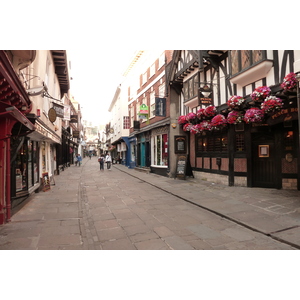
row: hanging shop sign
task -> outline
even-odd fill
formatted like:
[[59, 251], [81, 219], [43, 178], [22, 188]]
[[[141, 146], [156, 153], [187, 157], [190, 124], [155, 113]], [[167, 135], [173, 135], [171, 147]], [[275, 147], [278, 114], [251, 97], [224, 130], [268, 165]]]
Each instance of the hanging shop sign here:
[[50, 108], [48, 112], [48, 116], [50, 121], [53, 123], [56, 121], [57, 116], [56, 112], [54, 108]]
[[142, 104], [140, 107], [140, 114], [148, 114], [149, 110], [148, 111], [148, 106], [146, 104]]
[[73, 132], [72, 135], [73, 133], [73, 138], [79, 138], [79, 131], [73, 131]]
[[78, 123], [78, 115], [71, 115], [70, 122], [71, 123]]
[[70, 112], [71, 113], [70, 107], [69, 105], [65, 105], [64, 108], [64, 117], [62, 117], [66, 120], [70, 121], [71, 116]]
[[155, 100], [155, 116], [165, 117], [166, 115], [166, 98], [160, 98], [156, 97]]
[[64, 118], [64, 106], [62, 105], [58, 105], [60, 104], [53, 103], [53, 109], [56, 111], [57, 117], [62, 118]]

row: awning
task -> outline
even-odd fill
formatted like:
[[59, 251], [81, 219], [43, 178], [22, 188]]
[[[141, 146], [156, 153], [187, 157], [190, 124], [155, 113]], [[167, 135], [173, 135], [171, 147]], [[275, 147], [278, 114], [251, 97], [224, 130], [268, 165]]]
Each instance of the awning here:
[[5, 103], [0, 102], [0, 119], [9, 119], [18, 121], [31, 131], [35, 131], [35, 127], [26, 116], [21, 113], [15, 106], [11, 106]]

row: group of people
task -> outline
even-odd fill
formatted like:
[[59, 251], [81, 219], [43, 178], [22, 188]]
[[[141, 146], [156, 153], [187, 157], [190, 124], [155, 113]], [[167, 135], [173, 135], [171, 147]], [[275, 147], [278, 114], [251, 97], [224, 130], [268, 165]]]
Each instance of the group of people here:
[[[107, 165], [107, 170], [111, 170], [111, 166], [112, 160], [111, 156], [108, 152], [106, 156], [105, 157], [103, 153], [98, 159], [99, 164], [100, 162], [100, 170], [103, 170], [104, 172], [104, 163], [108, 164]], [[76, 154], [75, 161], [75, 166], [80, 166], [82, 161], [82, 158], [80, 154]], [[91, 155], [90, 158], [91, 160]]]
[[111, 166], [112, 160], [111, 156], [108, 152], [106, 156], [105, 156], [102, 154], [98, 159], [99, 164], [100, 162], [100, 170], [103, 170], [104, 172], [104, 163], [108, 164], [107, 165], [107, 170], [111, 170]]

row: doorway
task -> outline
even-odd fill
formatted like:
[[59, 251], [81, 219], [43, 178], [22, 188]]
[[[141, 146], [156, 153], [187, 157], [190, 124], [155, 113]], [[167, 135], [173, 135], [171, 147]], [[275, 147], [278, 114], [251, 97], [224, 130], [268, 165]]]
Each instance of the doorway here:
[[274, 134], [269, 132], [267, 133], [263, 133], [253, 133], [252, 136], [252, 186], [255, 187], [274, 188], [278, 188], [278, 162], [276, 159], [276, 152], [274, 138]]

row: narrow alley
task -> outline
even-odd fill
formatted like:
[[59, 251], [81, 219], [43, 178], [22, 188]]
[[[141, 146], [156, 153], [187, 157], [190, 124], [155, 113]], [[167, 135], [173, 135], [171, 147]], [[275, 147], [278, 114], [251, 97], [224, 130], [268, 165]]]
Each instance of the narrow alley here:
[[205, 182], [198, 182], [194, 179], [181, 180], [168, 178], [153, 174], [142, 173], [118, 164], [112, 166], [112, 170], [100, 171], [98, 160], [94, 157], [84, 159], [81, 167], [71, 166], [53, 179], [50, 191], [33, 194], [21, 210], [13, 215], [11, 222], [0, 227], [0, 249], [7, 250], [150, 250], [190, 250], [245, 249], [249, 250], [262, 249], [300, 249], [299, 191], [231, 187]]

